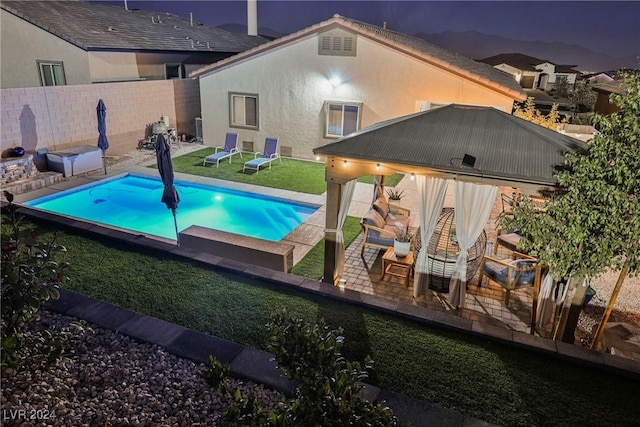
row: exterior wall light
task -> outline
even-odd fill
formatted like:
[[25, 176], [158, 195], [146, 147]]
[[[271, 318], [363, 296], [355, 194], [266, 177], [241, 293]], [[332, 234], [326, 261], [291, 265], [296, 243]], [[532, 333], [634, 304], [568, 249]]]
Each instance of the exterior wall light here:
[[329, 81], [333, 87], [334, 89], [342, 84], [342, 81], [340, 77], [334, 76]]
[[415, 178], [415, 173], [411, 173], [410, 178], [410, 180], [414, 180]]
[[381, 166], [379, 162], [376, 166], [376, 170], [380, 170]]
[[347, 167], [349, 163], [347, 162], [349, 161], [345, 160], [343, 162], [343, 166], [346, 167]]

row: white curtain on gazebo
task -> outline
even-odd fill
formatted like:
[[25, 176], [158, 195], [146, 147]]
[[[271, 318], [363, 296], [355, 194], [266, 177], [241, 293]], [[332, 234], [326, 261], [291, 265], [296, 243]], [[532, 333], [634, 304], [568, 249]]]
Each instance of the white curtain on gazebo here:
[[447, 180], [438, 178], [434, 178], [418, 175], [416, 181], [418, 191], [420, 230], [421, 248], [416, 260], [414, 280], [414, 297], [416, 298], [426, 293], [428, 284], [428, 267], [427, 248], [436, 226], [443, 206], [446, 193], [447, 184]]
[[455, 181], [455, 215], [456, 233], [460, 251], [457, 257], [454, 271], [450, 283], [449, 301], [455, 307], [464, 307], [465, 303], [468, 250], [472, 247], [486, 225], [495, 202], [498, 190], [496, 186], [479, 185]]
[[372, 203], [373, 204], [379, 197], [384, 196], [384, 184], [385, 176], [383, 175], [375, 175], [373, 176], [374, 184], [374, 189]]
[[538, 303], [536, 313], [536, 326], [542, 330], [547, 330], [550, 326], [553, 320], [553, 315], [555, 311], [555, 296], [554, 289], [555, 291], [554, 279], [551, 273], [548, 273], [545, 277], [540, 289], [538, 297]]
[[343, 274], [345, 265], [345, 253], [344, 238], [342, 230], [346, 219], [357, 181], [355, 179], [343, 184], [342, 188], [340, 204], [339, 208], [336, 232], [336, 274], [339, 278]]

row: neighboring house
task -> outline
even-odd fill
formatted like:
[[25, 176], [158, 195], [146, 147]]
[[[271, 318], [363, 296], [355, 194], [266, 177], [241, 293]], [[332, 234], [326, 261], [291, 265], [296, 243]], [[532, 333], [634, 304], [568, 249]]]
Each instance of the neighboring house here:
[[600, 83], [592, 86], [592, 90], [596, 91], [598, 95], [594, 109], [595, 113], [606, 114], [611, 114], [620, 110], [617, 105], [611, 102], [609, 98], [612, 93], [620, 94], [624, 94], [626, 90], [624, 81], [612, 81], [614, 82]]
[[220, 145], [227, 130], [239, 132], [243, 150], [261, 151], [266, 136], [280, 137], [281, 155], [299, 158], [313, 158], [312, 150], [366, 126], [397, 117], [454, 103], [489, 106], [511, 113], [514, 102], [526, 100], [526, 93], [511, 77], [489, 66], [447, 51], [422, 40], [390, 30], [335, 15], [330, 19], [203, 68], [195, 73], [200, 79], [204, 139], [208, 144]]
[[506, 54], [500, 54], [479, 60], [480, 61], [512, 75], [515, 79], [523, 88], [530, 89], [549, 90], [556, 86], [559, 82], [564, 81], [572, 88], [580, 71], [571, 68], [575, 66], [558, 65], [548, 61], [517, 53], [508, 53]]
[[77, 1], [2, 1], [0, 5], [1, 49], [1, 88], [15, 88], [59, 85], [71, 85], [110, 82], [183, 78], [193, 70], [254, 47], [268, 40], [261, 37], [235, 34], [189, 21], [171, 14], [137, 10], [126, 10], [121, 7]]

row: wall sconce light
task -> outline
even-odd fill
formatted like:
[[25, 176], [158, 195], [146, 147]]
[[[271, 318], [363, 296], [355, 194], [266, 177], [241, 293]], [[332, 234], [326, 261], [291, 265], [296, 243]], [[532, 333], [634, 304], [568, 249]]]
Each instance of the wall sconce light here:
[[342, 84], [342, 80], [340, 77], [336, 76], [335, 76], [331, 78], [330, 79], [329, 81], [333, 87], [334, 89]]
[[415, 178], [415, 173], [411, 173], [410, 178], [410, 180], [414, 180]]
[[346, 167], [347, 167], [349, 163], [347, 162], [349, 161], [345, 160], [343, 162], [343, 166]]
[[315, 156], [316, 161], [320, 161], [320, 156], [318, 155]]
[[376, 170], [379, 171], [381, 167], [380, 163], [376, 164]]

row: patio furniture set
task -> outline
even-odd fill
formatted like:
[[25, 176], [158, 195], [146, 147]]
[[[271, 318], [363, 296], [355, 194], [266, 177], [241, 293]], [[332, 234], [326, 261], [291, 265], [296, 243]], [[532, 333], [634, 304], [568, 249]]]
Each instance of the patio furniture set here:
[[[254, 153], [254, 158], [248, 161], [243, 164], [243, 174], [246, 169], [255, 170], [258, 174], [261, 167], [268, 165], [270, 170], [272, 161], [278, 159], [282, 162], [278, 149], [279, 139], [276, 137], [266, 137], [263, 151]], [[214, 153], [206, 157], [203, 161], [203, 166], [210, 164], [216, 164], [217, 168], [219, 165], [220, 161], [227, 159], [231, 162], [231, 158], [237, 154], [242, 158], [242, 153], [238, 146], [238, 134], [233, 132], [227, 132], [225, 138], [225, 145], [216, 147]]]
[[[398, 256], [394, 249], [394, 240], [398, 229], [408, 229], [410, 210], [388, 203], [381, 195], [372, 205], [361, 221], [363, 231], [362, 256], [366, 247], [385, 249], [382, 259], [382, 268], [381, 281], [393, 277], [399, 277], [408, 287], [414, 271], [414, 264], [418, 253], [422, 250], [427, 250], [429, 288], [437, 292], [449, 293], [449, 285], [460, 249], [456, 237], [454, 208], [442, 208], [438, 222], [427, 248], [421, 248], [420, 229], [415, 230], [412, 241], [412, 250], [404, 257]], [[482, 286], [485, 277], [505, 289], [505, 305], [509, 303], [510, 294], [513, 290], [535, 286], [536, 275], [540, 275], [542, 271], [535, 258], [517, 251], [517, 243], [522, 237], [514, 230], [497, 236], [496, 243], [487, 245], [487, 236], [484, 229], [474, 244], [468, 251], [467, 272], [467, 283], [479, 272], [478, 286]], [[512, 254], [508, 259], [497, 258], [498, 246], [503, 247]]]

